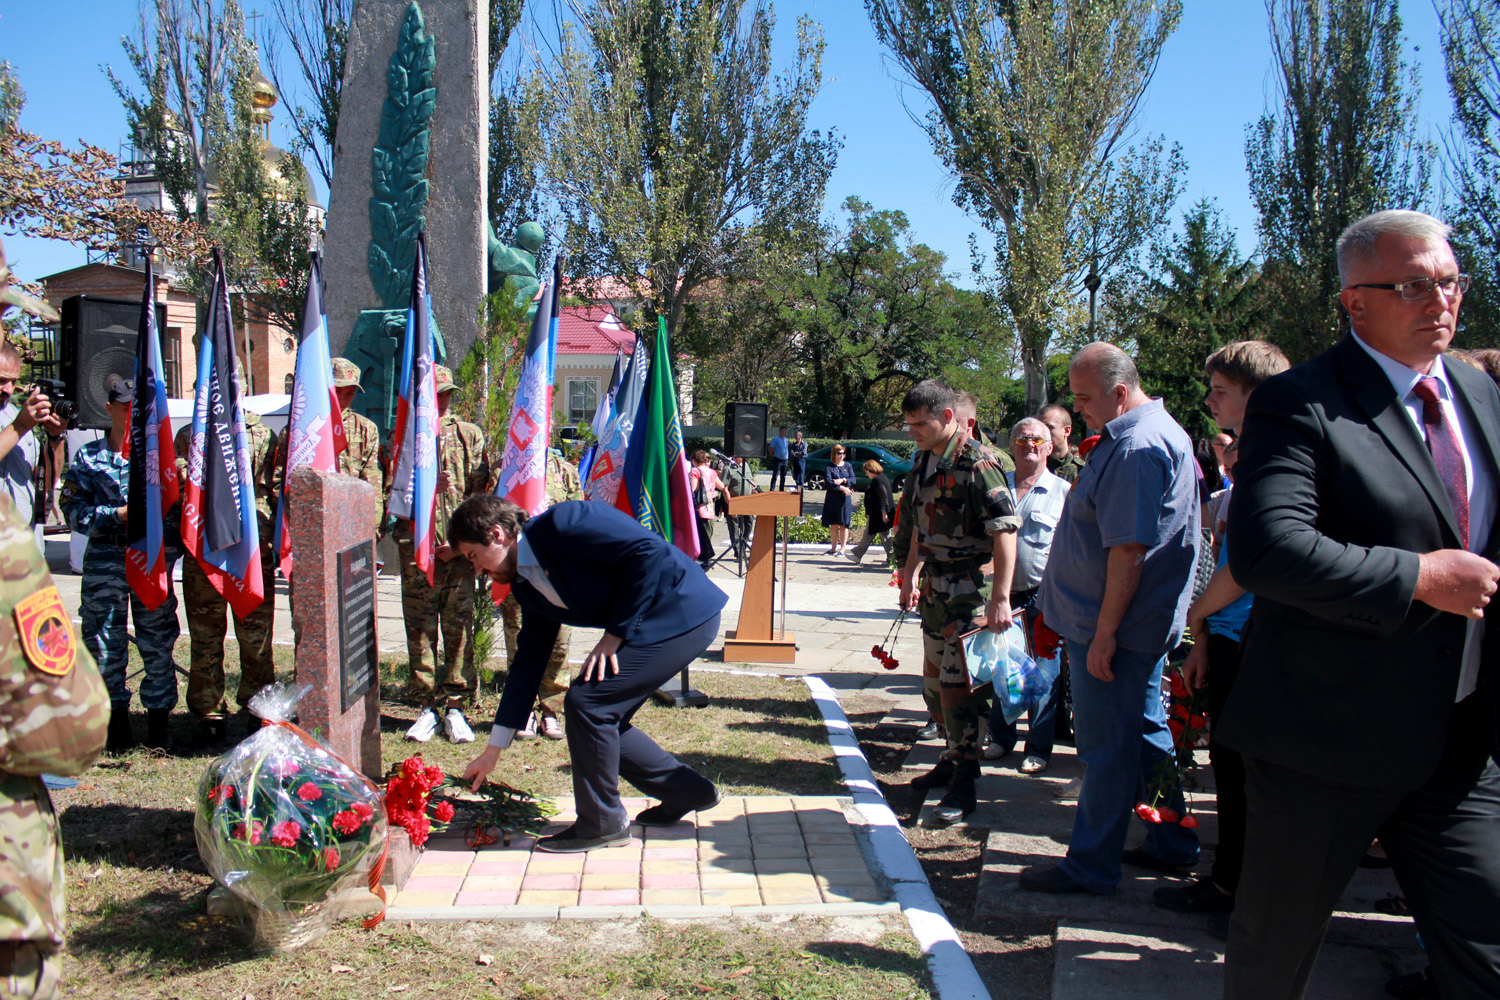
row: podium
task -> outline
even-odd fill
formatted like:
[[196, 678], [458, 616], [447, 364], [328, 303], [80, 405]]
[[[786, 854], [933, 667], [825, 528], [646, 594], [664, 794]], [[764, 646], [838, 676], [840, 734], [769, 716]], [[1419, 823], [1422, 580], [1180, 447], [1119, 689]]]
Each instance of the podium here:
[[[728, 498], [728, 507], [730, 516], [756, 516], [755, 531], [746, 574], [737, 629], [726, 633], [723, 655], [725, 661], [780, 663], [795, 663], [796, 646], [793, 635], [773, 630], [776, 518], [797, 516], [801, 514], [802, 494], [790, 492], [762, 492]], [[786, 579], [786, 547], [782, 547], [782, 581]], [[785, 588], [783, 584], [783, 629], [785, 618]]]

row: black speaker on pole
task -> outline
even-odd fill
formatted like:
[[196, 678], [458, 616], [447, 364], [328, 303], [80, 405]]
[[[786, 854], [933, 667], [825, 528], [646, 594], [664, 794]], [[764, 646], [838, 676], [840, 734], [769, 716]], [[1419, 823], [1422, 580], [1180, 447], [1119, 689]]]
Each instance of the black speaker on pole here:
[[[128, 380], [134, 377], [141, 307], [140, 300], [125, 300], [78, 294], [62, 301], [59, 337], [59, 378], [64, 382], [67, 395], [78, 403], [79, 416], [70, 426], [87, 429], [109, 429], [111, 424], [104, 382], [109, 374], [116, 374]], [[165, 331], [166, 313], [165, 304], [157, 303], [158, 331]]]
[[727, 405], [725, 423], [725, 452], [732, 457], [744, 457], [748, 459], [759, 459], [764, 457], [766, 452], [768, 409], [767, 403], [732, 402]]

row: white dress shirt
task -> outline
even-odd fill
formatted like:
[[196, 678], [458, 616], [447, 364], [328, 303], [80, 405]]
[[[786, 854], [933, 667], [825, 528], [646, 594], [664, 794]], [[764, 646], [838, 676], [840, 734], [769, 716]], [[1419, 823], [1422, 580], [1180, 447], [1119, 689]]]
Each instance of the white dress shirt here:
[[[1017, 555], [1011, 590], [1015, 593], [1036, 589], [1040, 584], [1050, 552], [1055, 530], [1060, 520], [1070, 486], [1067, 482], [1044, 468], [1036, 481], [1017, 505], [1017, 515], [1022, 521], [1017, 536]], [[1008, 471], [1005, 475], [1013, 493], [1015, 489], [1015, 471]]]

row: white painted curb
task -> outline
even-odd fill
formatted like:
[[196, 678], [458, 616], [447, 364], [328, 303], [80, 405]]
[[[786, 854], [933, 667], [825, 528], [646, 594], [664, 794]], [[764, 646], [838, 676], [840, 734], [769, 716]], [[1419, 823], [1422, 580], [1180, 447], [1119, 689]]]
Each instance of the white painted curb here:
[[897, 901], [926, 958], [939, 1000], [992, 1000], [958, 935], [935, 898], [925, 874], [900, 827], [898, 819], [888, 805], [832, 688], [820, 676], [802, 676], [824, 719], [829, 738], [855, 806], [867, 826], [875, 859], [892, 883]]

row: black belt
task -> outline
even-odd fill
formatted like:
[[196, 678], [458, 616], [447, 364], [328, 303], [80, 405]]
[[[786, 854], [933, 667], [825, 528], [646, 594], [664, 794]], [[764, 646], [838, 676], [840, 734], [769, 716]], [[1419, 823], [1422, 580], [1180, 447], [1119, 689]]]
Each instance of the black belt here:
[[1010, 595], [1010, 604], [1014, 607], [1028, 605], [1034, 600], [1038, 592], [1039, 588], [1032, 588], [1027, 590], [1017, 591], [1013, 591]]

